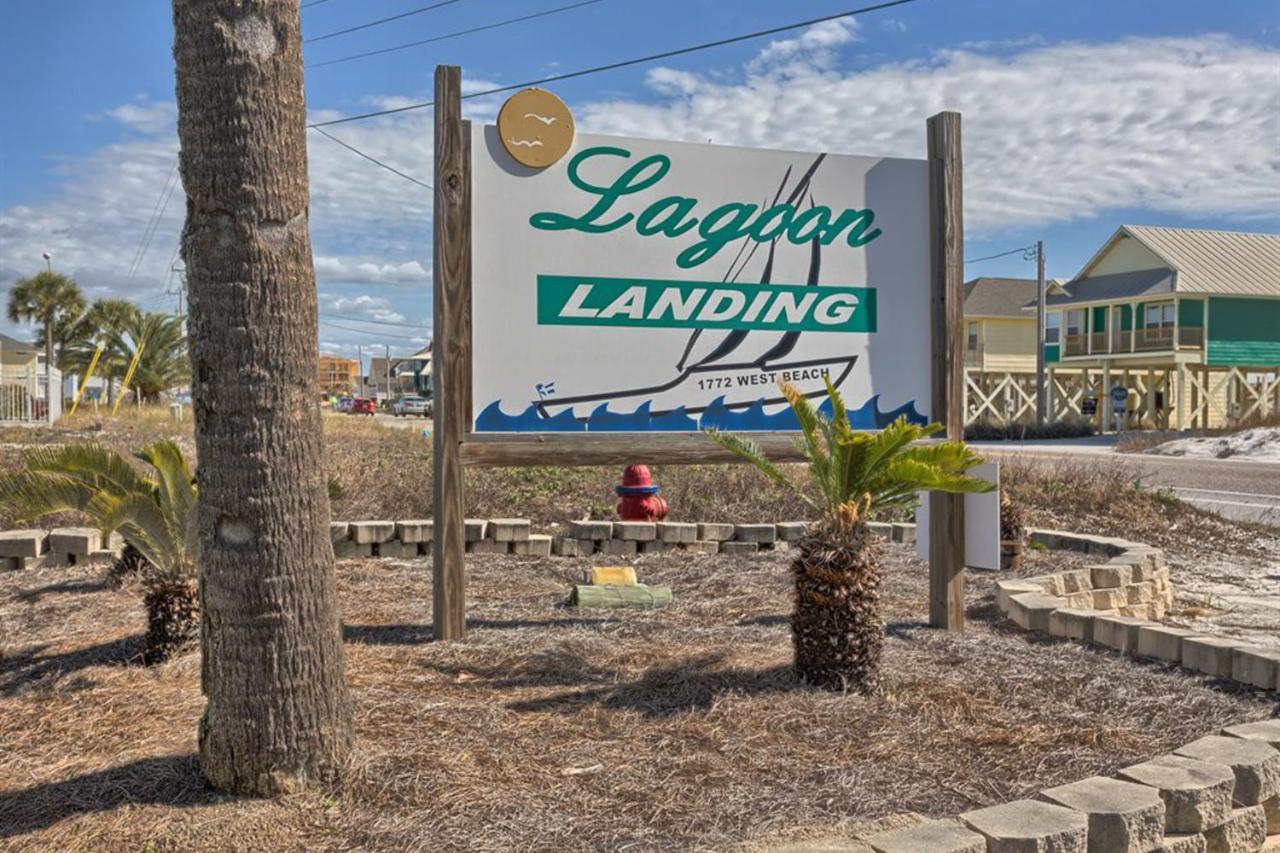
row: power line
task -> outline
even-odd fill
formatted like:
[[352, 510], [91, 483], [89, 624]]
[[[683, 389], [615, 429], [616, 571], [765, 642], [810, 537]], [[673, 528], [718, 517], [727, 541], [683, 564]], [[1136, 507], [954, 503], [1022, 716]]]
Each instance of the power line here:
[[143, 233], [130, 265], [128, 274], [131, 278], [137, 271], [145, 257], [174, 189], [178, 182], [178, 163], [176, 159], [166, 179]]
[[315, 5], [317, 5], [330, 1], [328, 0], [310, 0], [310, 2], [302, 3], [300, 7], [301, 9], [305, 9]]
[[324, 40], [369, 28], [461, 2], [463, 0], [442, 0], [433, 4], [390, 16], [332, 32], [308, 39], [304, 39], [304, 43], [310, 43]]
[[438, 42], [536, 19], [598, 3], [604, 0], [579, 0], [581, 1], [546, 10], [429, 38], [315, 63], [308, 64], [306, 68], [318, 68], [394, 52], [410, 48]]
[[325, 320], [320, 320], [319, 325], [328, 328], [352, 332], [383, 338], [411, 341], [416, 341], [420, 340], [420, 336], [410, 336], [390, 334], [382, 332], [377, 332], [356, 327], [347, 326], [329, 321]]
[[411, 182], [432, 191], [432, 186], [401, 171], [362, 151], [356, 147], [334, 136], [319, 126], [312, 126], [312, 128], [327, 138], [363, 158]]
[[1019, 253], [1022, 253], [1024, 260], [1032, 260], [1036, 258], [1036, 245], [1030, 245], [991, 255], [964, 261], [966, 265], [1003, 257]]
[[[798, 29], [841, 18], [850, 17], [912, 3], [919, 0], [890, 0], [877, 4], [714, 41], [589, 68], [467, 94], [460, 96], [464, 100], [555, 82], [646, 63]], [[429, 101], [396, 108], [367, 113], [311, 124], [312, 129], [431, 107], [434, 103]]]
[[425, 330], [425, 325], [422, 323], [408, 323], [380, 320], [368, 320], [320, 312], [319, 316], [323, 318], [336, 319], [346, 322], [354, 322], [402, 327], [420, 330]]

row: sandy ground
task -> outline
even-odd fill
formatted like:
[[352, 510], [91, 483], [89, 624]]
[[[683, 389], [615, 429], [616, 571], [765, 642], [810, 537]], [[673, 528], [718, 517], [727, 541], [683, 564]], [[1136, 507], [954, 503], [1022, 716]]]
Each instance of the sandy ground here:
[[1246, 458], [1258, 461], [1280, 462], [1280, 427], [1258, 427], [1220, 436], [1212, 436], [1178, 439], [1166, 442], [1149, 449], [1145, 452], [1154, 455], [1203, 457], [1220, 459], [1231, 458]]
[[1228, 552], [1192, 555], [1167, 550], [1178, 607], [1167, 620], [1172, 624], [1211, 634], [1243, 640], [1262, 646], [1280, 647], [1280, 532], [1273, 528], [1258, 528], [1256, 541], [1261, 555], [1245, 556]]

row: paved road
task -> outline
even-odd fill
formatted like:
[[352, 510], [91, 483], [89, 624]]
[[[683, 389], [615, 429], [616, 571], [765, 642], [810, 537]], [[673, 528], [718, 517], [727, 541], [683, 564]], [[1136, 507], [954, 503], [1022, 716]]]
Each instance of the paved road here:
[[1102, 444], [1056, 447], [1050, 442], [1030, 442], [1025, 444], [978, 443], [978, 449], [985, 455], [997, 457], [1015, 457], [1046, 464], [1065, 460], [1102, 465], [1121, 465], [1134, 470], [1144, 486], [1171, 488], [1179, 497], [1203, 508], [1233, 519], [1280, 525], [1280, 464], [1237, 459], [1209, 459], [1197, 457], [1169, 457], [1140, 454], [1119, 454]]

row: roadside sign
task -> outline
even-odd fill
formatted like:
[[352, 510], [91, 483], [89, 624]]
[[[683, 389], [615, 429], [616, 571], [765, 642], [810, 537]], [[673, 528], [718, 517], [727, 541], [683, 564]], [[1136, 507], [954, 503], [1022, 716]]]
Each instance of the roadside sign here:
[[923, 423], [930, 413], [930, 271], [927, 161], [769, 150], [578, 134], [568, 155], [538, 171], [517, 164], [499, 127], [472, 126], [473, 206], [472, 222], [472, 391], [474, 432], [694, 432], [713, 426], [737, 431], [797, 429], [796, 419], [777, 388], [784, 379], [819, 402], [828, 378], [842, 391], [857, 428], [878, 429], [902, 414]]
[[1126, 402], [1128, 395], [1128, 389], [1120, 385], [1116, 385], [1111, 388], [1110, 395], [1112, 403], [1116, 406], [1122, 405]]

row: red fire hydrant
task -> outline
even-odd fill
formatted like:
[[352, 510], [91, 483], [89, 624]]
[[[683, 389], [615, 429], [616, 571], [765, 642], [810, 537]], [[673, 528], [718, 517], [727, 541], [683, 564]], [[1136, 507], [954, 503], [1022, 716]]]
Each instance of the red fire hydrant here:
[[632, 465], [625, 468], [622, 483], [614, 488], [620, 499], [616, 509], [620, 519], [626, 521], [660, 521], [665, 518], [668, 512], [668, 506], [665, 500], [659, 496], [660, 486], [653, 484], [649, 469], [644, 465]]

